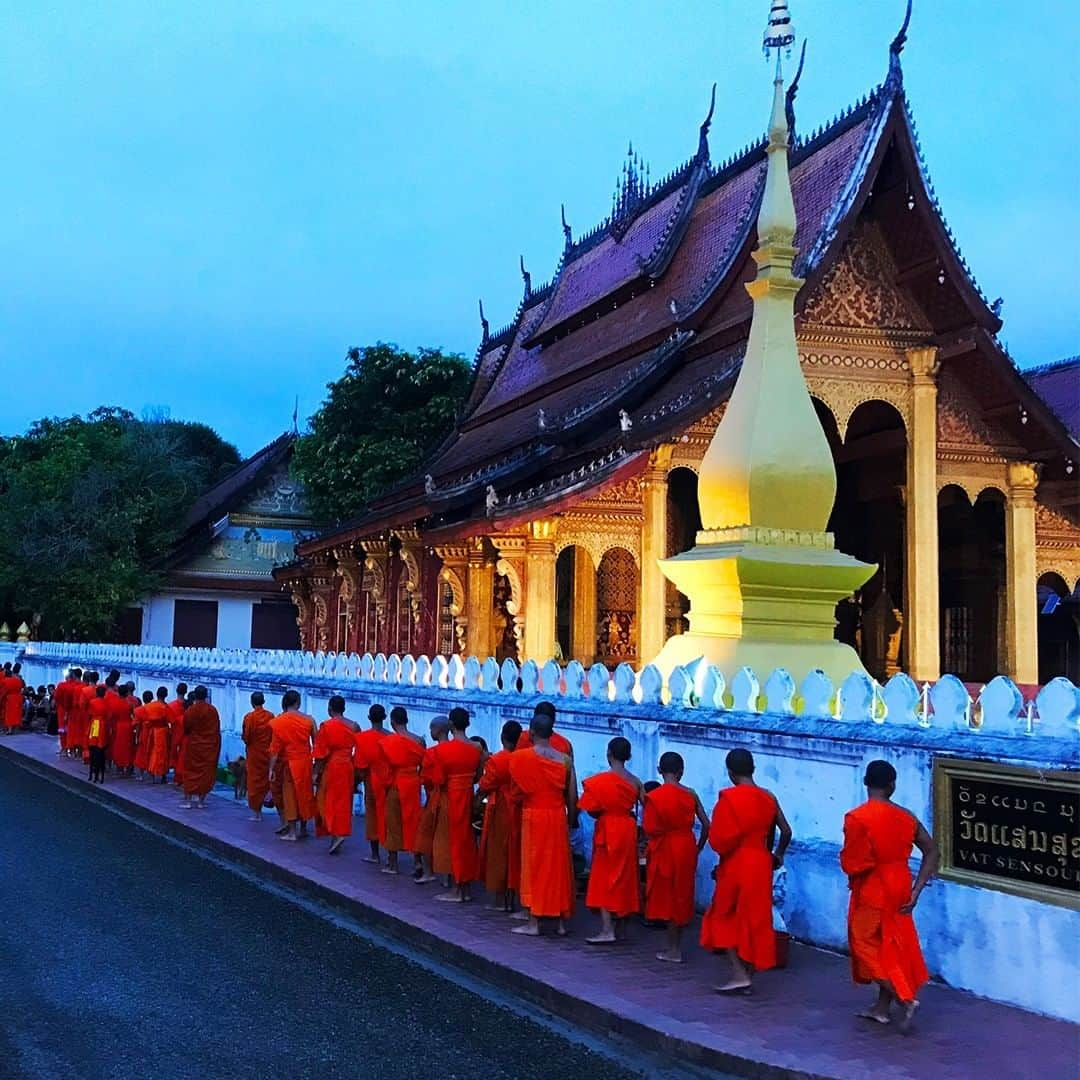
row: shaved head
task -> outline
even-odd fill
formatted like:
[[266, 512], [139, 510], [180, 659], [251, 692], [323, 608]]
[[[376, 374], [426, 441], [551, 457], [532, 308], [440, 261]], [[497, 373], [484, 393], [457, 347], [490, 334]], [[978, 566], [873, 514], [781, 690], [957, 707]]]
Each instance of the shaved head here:
[[433, 719], [430, 724], [430, 733], [434, 739], [439, 739], [448, 735], [450, 730], [450, 725], [449, 718], [445, 716], [438, 716]]

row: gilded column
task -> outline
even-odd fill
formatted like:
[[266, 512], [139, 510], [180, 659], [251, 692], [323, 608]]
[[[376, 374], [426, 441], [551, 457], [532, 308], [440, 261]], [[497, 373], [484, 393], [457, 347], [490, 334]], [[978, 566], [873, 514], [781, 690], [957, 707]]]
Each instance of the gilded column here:
[[1035, 496], [1038, 480], [1038, 469], [1036, 465], [1024, 462], [1010, 462], [1008, 466], [1008, 491], [1006, 511], [1006, 597], [1007, 673], [1017, 684], [1036, 684], [1038, 679], [1037, 577], [1036, 568]]
[[482, 538], [476, 537], [469, 540], [467, 567], [466, 652], [482, 659], [492, 654], [493, 565], [484, 548]]
[[912, 403], [907, 452], [906, 529], [906, 600], [905, 623], [907, 631], [906, 667], [909, 675], [918, 682], [940, 678], [938, 497], [937, 486], [937, 394], [936, 377], [938, 366], [936, 347], [908, 349], [907, 357], [912, 375]]
[[554, 655], [556, 642], [555, 522], [550, 520], [530, 522], [525, 549], [525, 600], [524, 659], [531, 659], [542, 665]]
[[667, 582], [658, 562], [667, 557], [667, 471], [671, 458], [673, 446], [661, 446], [652, 452], [642, 483], [642, 522], [640, 576], [639, 645], [638, 654], [646, 664], [661, 651], [665, 642], [665, 610], [667, 590]]
[[575, 659], [588, 668], [594, 661], [598, 633], [596, 604], [597, 594], [597, 570], [588, 551], [579, 545], [572, 549], [573, 561], [573, 578], [571, 620], [570, 653], [566, 660]]

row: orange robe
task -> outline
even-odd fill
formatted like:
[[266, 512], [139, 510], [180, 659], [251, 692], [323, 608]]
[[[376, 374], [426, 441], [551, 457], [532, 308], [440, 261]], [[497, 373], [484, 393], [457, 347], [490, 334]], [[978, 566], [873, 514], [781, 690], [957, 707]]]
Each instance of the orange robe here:
[[470, 741], [451, 738], [433, 748], [435, 757], [441, 767], [445, 779], [443, 783], [450, 850], [451, 874], [458, 885], [474, 882], [479, 876], [479, 863], [476, 836], [473, 826], [473, 803], [475, 779], [482, 755], [480, 748]]
[[184, 712], [182, 766], [183, 788], [185, 796], [206, 796], [212, 789], [216, 781], [221, 749], [221, 736], [219, 715], [217, 709], [207, 701], [196, 701]]
[[356, 748], [354, 759], [355, 768], [364, 771], [365, 832], [367, 841], [380, 841], [385, 832], [384, 819], [385, 798], [388, 781], [387, 765], [380, 751], [380, 743], [390, 735], [384, 729], [370, 728], [354, 733]]
[[840, 857], [842, 870], [849, 876], [850, 900], [848, 920], [849, 943], [853, 978], [857, 983], [888, 982], [902, 1002], [914, 1001], [929, 977], [912, 914], [901, 914], [899, 908], [911, 900], [912, 880], [908, 862], [919, 824], [910, 813], [884, 800], [869, 800], [844, 817], [844, 844]]
[[56, 687], [54, 693], [54, 700], [57, 717], [57, 731], [61, 750], [67, 749], [67, 730], [72, 682], [69, 678], [65, 678]]
[[271, 722], [272, 738], [270, 755], [278, 757], [277, 772], [282, 776], [282, 796], [286, 821], [306, 821], [316, 816], [317, 808], [313, 791], [312, 766], [312, 742], [315, 734], [313, 718], [300, 712], [285, 712], [275, 717]]
[[389, 852], [417, 851], [417, 837], [421, 813], [421, 788], [420, 769], [426, 749], [416, 738], [393, 732], [379, 744], [388, 769], [388, 784], [385, 805], [385, 828], [382, 843]]
[[148, 770], [150, 745], [149, 730], [149, 724], [146, 705], [140, 704], [133, 710], [133, 727], [136, 743], [133, 763], [136, 768], [144, 772]]
[[515, 751], [510, 761], [511, 778], [522, 803], [521, 860], [520, 900], [535, 917], [569, 917], [573, 910], [574, 888], [566, 805], [569, 766], [542, 756], [533, 749]]
[[146, 770], [153, 776], [160, 779], [167, 774], [169, 766], [169, 710], [165, 703], [156, 700], [144, 706], [146, 719], [145, 730], [148, 745]]
[[634, 814], [639, 789], [613, 772], [609, 771], [586, 778], [578, 808], [591, 813], [600, 813], [594, 827], [592, 861], [586, 898], [586, 907], [610, 911], [617, 919], [641, 910], [637, 823]]
[[[573, 758], [573, 750], [571, 742], [559, 733], [553, 731], [549, 741], [550, 748]], [[530, 731], [526, 728], [518, 739], [516, 750], [530, 749], [533, 745]]]
[[687, 926], [693, 919], [695, 907], [695, 889], [698, 849], [693, 827], [696, 814], [696, 802], [693, 794], [677, 784], [665, 784], [646, 795], [643, 818], [644, 832], [648, 839], [645, 902], [645, 918], [651, 921], [667, 921], [679, 926]]
[[167, 703], [170, 722], [170, 732], [169, 760], [174, 772], [174, 782], [181, 785], [183, 778], [183, 758], [182, 754], [184, 730], [183, 723], [185, 708], [184, 700], [177, 698]]
[[21, 727], [23, 715], [23, 690], [25, 685], [23, 679], [17, 675], [11, 675], [4, 679], [4, 689], [3, 708], [4, 724], [9, 730]]
[[245, 715], [243, 719], [242, 737], [246, 750], [246, 762], [247, 794], [249, 809], [260, 812], [270, 787], [269, 772], [270, 748], [272, 737], [271, 722], [274, 714], [262, 707], [258, 707]]
[[486, 890], [493, 894], [519, 889], [521, 860], [520, 845], [521, 807], [512, 797], [512, 784], [510, 772], [511, 752], [503, 749], [487, 758], [479, 786], [480, 790], [487, 796], [481, 840], [480, 859]]
[[317, 796], [316, 834], [320, 836], [350, 836], [352, 832], [352, 816], [355, 785], [353, 757], [355, 750], [355, 731], [339, 719], [332, 716], [319, 726], [314, 743], [314, 759], [325, 761], [318, 785]]
[[124, 697], [107, 695], [110, 724], [112, 730], [111, 753], [113, 763], [119, 769], [126, 769], [131, 766], [134, 758], [134, 739], [133, 716], [134, 700], [130, 696]]
[[744, 783], [720, 792], [711, 822], [708, 842], [721, 857], [713, 899], [703, 919], [700, 939], [703, 947], [714, 950], [736, 948], [740, 959], [760, 971], [776, 966], [776, 939], [772, 921], [772, 857], [769, 846], [778, 808], [774, 796], [758, 787]]
[[87, 734], [87, 747], [103, 748], [107, 747], [109, 741], [108, 718], [108, 706], [104, 698], [95, 697], [90, 701], [88, 709], [89, 719]]
[[451, 871], [448, 820], [444, 788], [445, 775], [441, 765], [435, 754], [436, 745], [425, 751], [422, 761], [420, 775], [426, 798], [417, 833], [417, 852], [429, 857], [431, 873], [448, 875]]
[[91, 720], [91, 704], [96, 698], [96, 687], [90, 684], [83, 684], [80, 695], [80, 717], [81, 725], [80, 736], [82, 741], [78, 744], [81, 748], [84, 762], [89, 760], [88, 750], [89, 746], [89, 731]]

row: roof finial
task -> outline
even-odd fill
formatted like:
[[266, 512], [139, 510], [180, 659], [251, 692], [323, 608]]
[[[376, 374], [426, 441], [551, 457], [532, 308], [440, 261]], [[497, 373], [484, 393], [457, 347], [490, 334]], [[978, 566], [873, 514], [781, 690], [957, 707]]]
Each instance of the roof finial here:
[[568, 250], [572, 245], [572, 233], [571, 228], [567, 222], [565, 212], [565, 204], [561, 204], [560, 207], [562, 230], [563, 228], [565, 246]]
[[794, 143], [796, 128], [794, 104], [804, 66], [808, 38], [804, 38], [802, 45], [799, 62], [795, 75], [786, 91], [785, 100], [785, 111], [789, 129], [790, 138]]
[[482, 299], [479, 299], [479, 311], [482, 328], [482, 343], [487, 345], [490, 335], [490, 327], [488, 319], [485, 316]]
[[907, 0], [905, 15], [901, 28], [890, 44], [889, 67], [888, 79], [896, 84], [902, 82], [902, 70], [900, 55], [905, 45], [912, 12], [912, 0]]
[[698, 158], [706, 160], [709, 158], [708, 135], [710, 130], [715, 108], [717, 83], [713, 82], [709, 108], [705, 118], [700, 126], [699, 133], [699, 139]]
[[788, 8], [787, 0], [771, 0], [768, 24], [763, 36], [763, 51], [767, 59], [771, 49], [776, 49], [777, 67], [777, 76], [781, 71], [781, 51], [783, 50], [790, 59], [791, 47], [795, 39], [795, 31]]
[[519, 256], [520, 265], [520, 269], [523, 279], [526, 298], [530, 297], [532, 292], [531, 275], [525, 268], [523, 255]]

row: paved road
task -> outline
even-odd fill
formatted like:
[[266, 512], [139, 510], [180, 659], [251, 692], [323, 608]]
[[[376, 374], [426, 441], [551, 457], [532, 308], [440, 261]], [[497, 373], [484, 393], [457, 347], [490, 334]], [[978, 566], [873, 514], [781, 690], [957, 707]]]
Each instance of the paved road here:
[[605, 1058], [499, 1007], [61, 789], [0, 759], [0, 1076], [90, 1080], [153, 1076], [157, 1078], [323, 1078], [364, 1076], [408, 1080], [424, 1076], [519, 1080], [550, 1077], [614, 1080], [631, 1075]]

